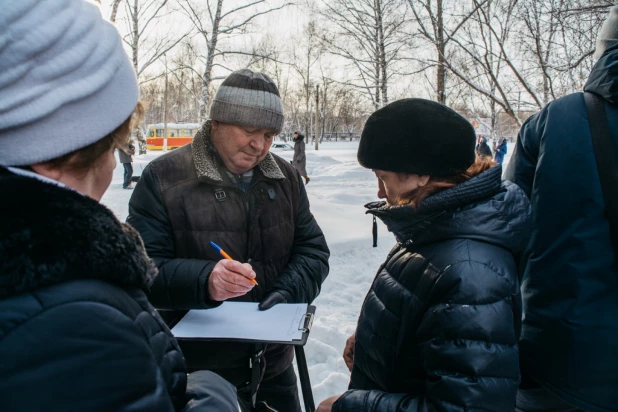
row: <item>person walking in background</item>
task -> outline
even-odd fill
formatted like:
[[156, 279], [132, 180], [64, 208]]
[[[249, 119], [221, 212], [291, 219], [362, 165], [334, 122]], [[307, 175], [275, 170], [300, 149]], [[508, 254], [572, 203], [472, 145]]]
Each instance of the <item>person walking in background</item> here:
[[[560, 412], [580, 410], [591, 412], [617, 411], [618, 406], [618, 272], [616, 268], [617, 252], [611, 245], [618, 233], [612, 233], [609, 216], [617, 210], [609, 208], [606, 196], [618, 193], [618, 187], [613, 187], [607, 195], [603, 190], [592, 138], [585, 98], [583, 93], [579, 92], [554, 100], [525, 122], [520, 131], [505, 177], [520, 186], [529, 197], [533, 206], [533, 229], [522, 260], [523, 323], [520, 344], [522, 382], [517, 404], [520, 411], [531, 412], [550, 410]], [[618, 7], [614, 6], [600, 31], [594, 56], [597, 60], [583, 89], [601, 98], [598, 106], [606, 116], [612, 149], [606, 151], [618, 158]]]
[[504, 158], [507, 153], [507, 139], [503, 138], [498, 146], [496, 147], [495, 152], [495, 161], [499, 164], [503, 164]]
[[293, 137], [294, 143], [294, 154], [292, 164], [303, 178], [305, 179], [305, 184], [309, 183], [310, 179], [307, 175], [306, 168], [306, 161], [304, 136], [297, 131], [295, 131]]
[[0, 227], [0, 410], [15, 412], [48, 411], [179, 411], [238, 412], [235, 388], [220, 377], [208, 371], [187, 375], [182, 353], [170, 331], [145, 296], [157, 273], [136, 230], [118, 221], [111, 211], [98, 203], [111, 182], [116, 162], [114, 150], [127, 144], [133, 121], [139, 120], [143, 109], [138, 103], [139, 90], [136, 76], [115, 26], [103, 20], [97, 6], [82, 0], [0, 0], [0, 38], [5, 39], [0, 50], [0, 191], [4, 194]]
[[127, 145], [119, 148], [118, 152], [119, 156], [119, 159], [123, 166], [124, 170], [123, 182], [122, 189], [132, 189], [132, 177], [133, 173], [132, 160], [132, 156], [135, 155], [135, 147], [130, 140]]
[[492, 159], [492, 154], [491, 149], [488, 144], [486, 138], [482, 136], [478, 136], [478, 138], [476, 148], [476, 154], [479, 158], [483, 158]]
[[516, 185], [501, 180], [502, 168], [490, 159], [475, 157], [475, 136], [473, 126], [455, 111], [439, 103], [422, 99], [402, 99], [383, 107], [370, 116], [363, 130], [358, 150], [358, 161], [363, 167], [372, 169], [378, 180], [378, 197], [386, 201], [367, 204], [368, 212], [380, 218], [394, 235], [397, 243], [378, 270], [360, 313], [355, 334], [345, 343], [344, 360], [351, 371], [349, 390], [342, 395], [328, 398], [319, 405], [318, 412], [377, 412], [472, 411], [513, 412], [520, 377], [517, 342], [521, 319], [519, 285], [514, 254], [522, 250], [528, 237], [530, 220], [530, 204], [524, 193]]
[[[311, 303], [317, 296], [329, 270], [329, 250], [321, 229], [310, 211], [308, 197], [299, 175], [292, 165], [269, 151], [274, 137], [281, 131], [284, 122], [283, 107], [277, 86], [267, 75], [242, 68], [230, 74], [218, 89], [210, 109], [210, 119], [204, 123], [190, 144], [158, 157], [145, 168], [130, 199], [128, 222], [142, 234], [148, 252], [158, 266], [160, 274], [151, 288], [150, 300], [170, 322], [183, 316], [187, 309], [209, 309], [227, 300], [259, 302], [259, 309], [266, 310], [278, 303]], [[294, 351], [291, 346], [269, 345], [263, 352], [246, 343], [197, 342], [182, 344], [190, 370], [212, 369], [237, 386], [244, 411], [255, 407], [276, 409], [282, 412], [301, 412], [293, 363]], [[234, 260], [223, 260], [210, 245], [211, 240], [222, 247]]]

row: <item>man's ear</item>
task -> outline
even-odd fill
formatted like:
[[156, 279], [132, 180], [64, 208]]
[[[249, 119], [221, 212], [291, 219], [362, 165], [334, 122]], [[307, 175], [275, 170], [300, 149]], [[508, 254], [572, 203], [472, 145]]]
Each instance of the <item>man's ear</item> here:
[[211, 120], [211, 131], [217, 131], [220, 125], [220, 123], [219, 122], [215, 120]]

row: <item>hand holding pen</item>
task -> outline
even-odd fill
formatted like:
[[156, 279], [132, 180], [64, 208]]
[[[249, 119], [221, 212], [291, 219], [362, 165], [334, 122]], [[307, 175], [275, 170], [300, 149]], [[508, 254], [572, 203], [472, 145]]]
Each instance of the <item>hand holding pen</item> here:
[[216, 301], [223, 301], [235, 297], [244, 295], [252, 289], [258, 283], [254, 280], [256, 275], [249, 263], [241, 263], [234, 260], [217, 245], [213, 242], [210, 242], [212, 247], [220, 253], [224, 258], [217, 263], [210, 274], [208, 281], [208, 289], [210, 298]]

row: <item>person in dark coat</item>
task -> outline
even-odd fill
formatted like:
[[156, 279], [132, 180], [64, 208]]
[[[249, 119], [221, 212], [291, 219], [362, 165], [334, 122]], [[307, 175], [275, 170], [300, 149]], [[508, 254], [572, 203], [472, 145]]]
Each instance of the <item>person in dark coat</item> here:
[[305, 143], [304, 141], [305, 137], [297, 131], [293, 134], [294, 148], [294, 154], [292, 164], [303, 178], [305, 179], [305, 184], [309, 183], [310, 179], [307, 174], [306, 167]]
[[119, 159], [123, 166], [124, 170], [123, 182], [122, 189], [132, 189], [132, 178], [133, 172], [132, 161], [132, 156], [135, 155], [135, 146], [130, 142], [124, 147], [118, 149]]
[[[142, 114], [137, 79], [115, 27], [103, 20], [97, 7], [83, 0], [20, 2], [1, 0], [0, 39], [35, 30], [37, 35], [6, 42], [0, 50], [0, 73], [21, 73], [13, 82], [0, 82], [0, 100], [4, 104], [0, 120], [0, 191], [4, 194], [0, 229], [0, 409], [13, 412], [50, 411], [183, 411], [238, 412], [235, 387], [208, 370], [188, 375], [180, 348], [167, 326], [147, 300], [146, 293], [158, 273], [135, 229], [118, 221], [112, 212], [98, 202], [110, 184], [116, 163], [114, 149], [126, 145], [132, 125]], [[51, 71], [54, 76], [40, 76]]]
[[473, 126], [453, 110], [436, 102], [420, 99], [403, 99], [387, 105], [370, 116], [362, 133], [357, 159], [361, 165], [374, 171], [378, 179], [378, 196], [386, 201], [367, 204], [368, 213], [380, 218], [394, 235], [397, 242], [380, 267], [363, 304], [355, 333], [346, 344], [344, 359], [352, 372], [348, 392], [323, 401], [317, 412], [362, 411], [366, 412], [477, 411], [509, 412], [514, 410], [519, 377], [517, 338], [520, 322], [520, 295], [514, 254], [523, 248], [529, 231], [530, 205], [524, 193], [514, 184], [501, 180], [501, 166], [488, 159], [475, 159], [475, 138]]
[[[269, 152], [273, 139], [283, 126], [283, 108], [276, 85], [264, 74], [245, 69], [230, 74], [220, 86], [211, 107], [210, 118], [200, 129], [191, 144], [159, 157], [146, 167], [130, 199], [128, 222], [141, 233], [149, 254], [157, 265], [160, 274], [153, 285], [149, 298], [169, 322], [173, 322], [191, 309], [210, 309], [226, 300], [259, 302], [260, 309], [266, 310], [278, 303], [310, 303], [316, 298], [328, 273], [329, 252], [323, 233], [310, 211], [307, 195], [298, 173], [289, 162]], [[268, 345], [262, 360], [253, 345], [241, 343], [186, 342], [181, 345], [191, 370], [207, 369], [215, 371], [237, 386], [242, 407], [250, 409], [253, 394], [257, 393], [257, 403], [285, 412], [300, 411], [296, 376], [292, 364], [294, 354], [292, 346]], [[212, 240], [236, 260], [223, 260], [210, 244]]]
[[507, 153], [507, 139], [503, 138], [498, 146], [496, 147], [495, 152], [495, 161], [499, 164], [503, 164], [504, 158]]
[[[581, 410], [595, 412], [617, 411], [618, 405], [618, 274], [615, 264], [617, 257], [611, 245], [609, 224], [605, 212], [606, 207], [597, 168], [583, 93], [575, 93], [553, 101], [526, 121], [520, 131], [505, 177], [520, 186], [532, 202], [534, 226], [522, 260], [522, 288], [524, 316], [520, 346], [521, 365], [523, 380], [518, 399], [518, 408], [524, 412], [546, 410], [564, 411]], [[612, 7], [610, 16], [601, 29], [595, 55], [599, 59], [593, 68], [584, 89], [603, 98], [615, 154], [618, 159], [618, 7]]]
[[478, 139], [476, 149], [476, 153], [479, 158], [483, 158], [492, 159], [492, 153], [490, 148], [485, 137], [481, 136], [478, 136]]

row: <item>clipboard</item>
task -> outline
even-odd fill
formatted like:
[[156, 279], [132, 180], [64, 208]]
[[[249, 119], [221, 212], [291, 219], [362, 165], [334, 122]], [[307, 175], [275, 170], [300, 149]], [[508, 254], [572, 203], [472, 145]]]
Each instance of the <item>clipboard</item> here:
[[[262, 339], [221, 337], [204, 336], [194, 337], [176, 337], [180, 344], [183, 342], [237, 342], [255, 344], [277, 344], [290, 345], [294, 346], [304, 404], [306, 412], [315, 412], [315, 405], [312, 393], [305, 353], [304, 352], [304, 346], [307, 342], [313, 323], [315, 315], [316, 307], [308, 304], [306, 313], [300, 319], [297, 326], [298, 330], [302, 331], [300, 339], [282, 340]], [[179, 325], [186, 314], [181, 318], [175, 319], [169, 326], [174, 334], [174, 328]]]

